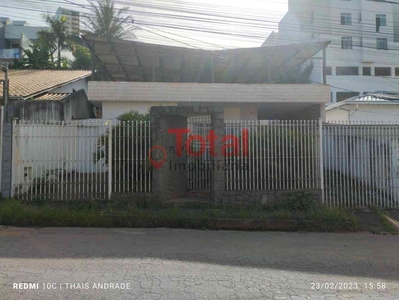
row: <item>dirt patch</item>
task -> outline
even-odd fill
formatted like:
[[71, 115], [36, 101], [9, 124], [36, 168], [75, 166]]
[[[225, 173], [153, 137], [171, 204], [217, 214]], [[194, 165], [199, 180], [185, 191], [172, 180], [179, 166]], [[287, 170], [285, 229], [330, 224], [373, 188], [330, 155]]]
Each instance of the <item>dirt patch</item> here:
[[359, 210], [354, 212], [355, 216], [358, 218], [358, 222], [359, 230], [369, 232], [381, 234], [386, 232], [386, 227], [382, 224], [380, 216], [377, 211], [373, 210]]

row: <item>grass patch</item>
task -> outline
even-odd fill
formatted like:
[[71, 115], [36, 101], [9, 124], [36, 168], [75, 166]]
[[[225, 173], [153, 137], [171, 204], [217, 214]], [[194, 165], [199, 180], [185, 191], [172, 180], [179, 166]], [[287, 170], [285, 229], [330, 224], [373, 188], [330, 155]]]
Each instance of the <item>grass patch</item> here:
[[[288, 203], [274, 209], [264, 208], [259, 205], [240, 205], [205, 203], [188, 203], [183, 205], [169, 204], [153, 201], [122, 201], [118, 202], [104, 201], [80, 202], [23, 202], [15, 200], [5, 200], [0, 202], [0, 225], [17, 226], [50, 227], [119, 227], [148, 228], [160, 227], [177, 228], [193, 228], [224, 229], [219, 221], [228, 220], [238, 223], [236, 230], [240, 228], [240, 223], [250, 220], [256, 221], [256, 227], [247, 226], [240, 229], [249, 229], [268, 230], [270, 224], [281, 224], [281, 228], [276, 230], [328, 231], [351, 230], [357, 230], [357, 219], [350, 211], [332, 208], [300, 206], [300, 210], [294, 209]], [[291, 224], [285, 229], [284, 224]], [[273, 225], [272, 230], [277, 228]]]

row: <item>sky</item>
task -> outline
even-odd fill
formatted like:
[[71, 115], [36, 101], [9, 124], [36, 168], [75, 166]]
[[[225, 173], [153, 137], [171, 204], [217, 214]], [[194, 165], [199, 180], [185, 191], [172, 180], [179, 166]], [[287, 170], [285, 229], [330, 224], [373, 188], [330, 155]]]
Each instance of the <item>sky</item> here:
[[[137, 39], [144, 42], [205, 49], [216, 49], [250, 47], [259, 47], [271, 32], [277, 29], [278, 23], [285, 14], [288, 8], [287, 0], [114, 0], [118, 7], [129, 7], [128, 13], [135, 21]], [[0, 9], [0, 16], [16, 20], [26, 20], [32, 25], [42, 26], [46, 24], [40, 18], [45, 12], [54, 13], [59, 6], [80, 11], [84, 14], [91, 14], [87, 0], [1, 0]]]

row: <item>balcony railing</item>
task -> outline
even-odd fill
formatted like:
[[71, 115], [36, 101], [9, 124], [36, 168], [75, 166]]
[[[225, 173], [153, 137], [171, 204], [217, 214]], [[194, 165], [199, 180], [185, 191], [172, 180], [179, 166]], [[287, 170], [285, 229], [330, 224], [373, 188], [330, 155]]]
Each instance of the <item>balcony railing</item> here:
[[20, 49], [0, 49], [0, 59], [17, 59], [21, 58], [21, 53]]

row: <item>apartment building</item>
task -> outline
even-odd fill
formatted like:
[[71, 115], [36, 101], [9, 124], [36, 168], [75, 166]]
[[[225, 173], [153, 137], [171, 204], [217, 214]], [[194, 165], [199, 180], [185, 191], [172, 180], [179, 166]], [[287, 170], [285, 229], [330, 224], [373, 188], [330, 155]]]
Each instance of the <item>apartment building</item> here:
[[[331, 85], [331, 102], [338, 102], [358, 94], [377, 91], [399, 92], [399, 0], [382, 1], [384, 0], [289, 0], [289, 11], [279, 24], [279, 31], [270, 35], [262, 46], [312, 41], [329, 40], [331, 44], [327, 50], [327, 59], [326, 63], [327, 83]], [[313, 83], [323, 83], [322, 55], [320, 53], [307, 63], [314, 65], [310, 78]]]
[[66, 19], [68, 27], [71, 33], [77, 34], [77, 36], [80, 32], [80, 13], [79, 11], [75, 11], [71, 10], [60, 7], [57, 10], [55, 15], [58, 19], [62, 18], [62, 17]]

